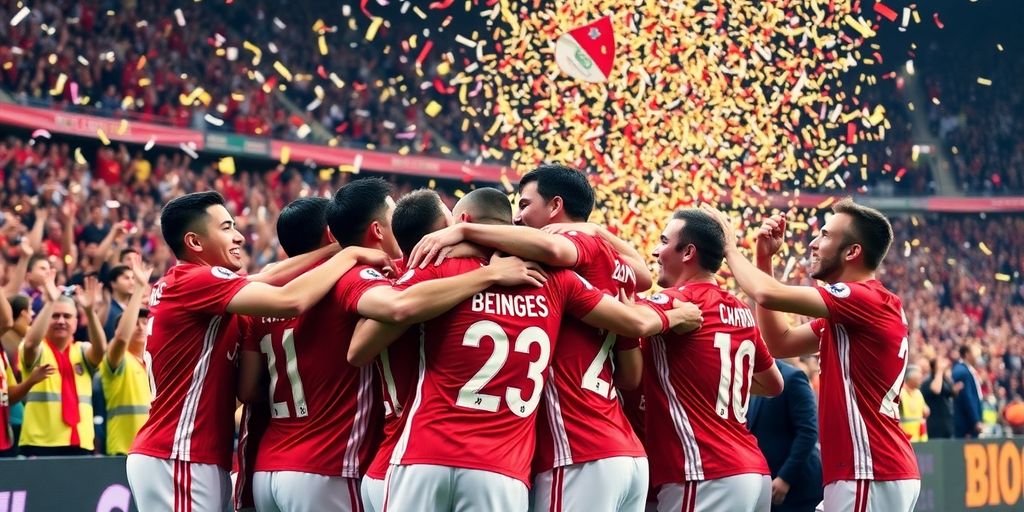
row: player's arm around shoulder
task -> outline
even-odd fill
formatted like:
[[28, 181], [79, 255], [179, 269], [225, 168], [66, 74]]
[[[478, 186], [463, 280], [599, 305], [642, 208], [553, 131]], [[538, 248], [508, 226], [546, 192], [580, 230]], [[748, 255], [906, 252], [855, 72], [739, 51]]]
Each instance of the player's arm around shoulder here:
[[359, 368], [371, 364], [376, 357], [404, 334], [409, 327], [408, 325], [386, 323], [371, 319], [364, 318], [359, 321], [353, 334], [347, 355], [348, 363]]

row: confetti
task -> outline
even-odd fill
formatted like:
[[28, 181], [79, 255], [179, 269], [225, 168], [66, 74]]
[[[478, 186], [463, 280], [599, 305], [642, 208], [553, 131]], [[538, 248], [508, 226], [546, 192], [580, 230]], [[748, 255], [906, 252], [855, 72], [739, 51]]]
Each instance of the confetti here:
[[121, 119], [117, 131], [117, 135], [123, 135], [128, 132], [129, 127], [129, 123], [127, 119]]
[[1009, 282], [1013, 279], [1010, 275], [1002, 273], [997, 273], [993, 277], [998, 281], [1005, 282]]
[[26, 6], [22, 6], [18, 13], [10, 20], [10, 26], [14, 27], [18, 25], [22, 20], [30, 14], [30, 9]]
[[97, 136], [103, 145], [108, 146], [112, 143], [111, 142], [110, 140], [102, 129], [97, 129]]
[[978, 77], [977, 79], [977, 83], [984, 86], [990, 86], [992, 85], [992, 81], [990, 79], [982, 77]]
[[79, 165], [87, 165], [87, 161], [82, 153], [81, 148], [76, 147], [74, 152], [74, 156], [75, 162]]
[[325, 36], [321, 34], [318, 38], [318, 45], [320, 54], [324, 56], [328, 55], [328, 48]]
[[935, 24], [939, 29], [943, 29], [944, 25], [939, 18], [939, 14], [937, 12], [933, 14], [933, 19]]
[[177, 24], [181, 27], [185, 27], [186, 23], [183, 12], [180, 8], [174, 10], [174, 14]]
[[366, 41], [373, 41], [376, 36], [377, 32], [382, 24], [385, 18], [379, 17], [373, 17], [364, 37]]
[[229, 175], [234, 175], [236, 171], [235, 162], [233, 157], [228, 156], [220, 159], [217, 164], [218, 169], [222, 174]]
[[893, 22], [897, 19], [898, 15], [897, 13], [887, 6], [880, 2], [876, 2], [873, 7], [874, 11], [887, 19], [891, 22]]
[[433, 100], [431, 100], [429, 104], [425, 107], [424, 111], [427, 115], [431, 117], [435, 117], [441, 112], [442, 108], [440, 104]]
[[286, 165], [289, 163], [290, 155], [290, 146], [283, 146], [280, 152], [280, 162], [282, 165]]
[[180, 143], [179, 148], [191, 158], [193, 159], [197, 159], [200, 157], [196, 151], [195, 143]]
[[978, 244], [978, 248], [987, 256], [991, 256], [994, 254], [993, 253], [989, 247], [983, 242], [979, 242]]
[[44, 129], [36, 129], [31, 133], [31, 138], [39, 138], [41, 137], [47, 139], [51, 139], [51, 133]]
[[144, 151], [148, 151], [152, 149], [155, 145], [156, 141], [156, 137], [155, 136], [150, 138], [147, 142], [144, 147]]
[[284, 66], [284, 64], [279, 61], [275, 61], [273, 65], [274, 69], [286, 80], [290, 82], [292, 81], [293, 77], [292, 73]]

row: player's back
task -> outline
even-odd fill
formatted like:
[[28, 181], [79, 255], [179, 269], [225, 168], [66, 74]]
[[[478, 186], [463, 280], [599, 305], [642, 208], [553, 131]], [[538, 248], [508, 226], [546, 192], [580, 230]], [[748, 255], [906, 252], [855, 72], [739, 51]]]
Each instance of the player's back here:
[[700, 283], [667, 290], [647, 300], [668, 309], [673, 299], [692, 302], [702, 309], [704, 323], [698, 330], [682, 335], [671, 332], [650, 338], [645, 357], [646, 434], [652, 475], [651, 486], [686, 481], [702, 481], [749, 473], [769, 475], [767, 465], [755, 438], [746, 428], [746, 416], [753, 373], [769, 369], [774, 362], [755, 326], [753, 312], [737, 298], [713, 283]]
[[131, 452], [162, 458], [218, 465], [227, 470], [230, 466], [233, 432], [233, 414], [235, 402], [237, 335], [226, 335], [233, 315], [227, 314], [226, 307], [236, 292], [247, 284], [247, 280], [224, 268], [181, 263], [173, 267], [154, 285], [150, 300], [147, 351], [152, 355], [152, 375], [156, 391], [147, 421], [139, 431]]
[[[613, 385], [612, 350], [638, 347], [637, 338], [620, 338], [616, 335], [590, 326], [575, 317], [565, 316], [558, 343], [552, 358], [550, 377], [545, 385], [545, 399], [538, 421], [535, 468], [539, 473], [558, 466], [582, 463], [617, 456], [643, 457], [645, 453], [618, 400], [618, 392]], [[596, 288], [612, 296], [618, 296], [621, 291], [633, 297], [636, 287], [636, 273], [621, 260], [610, 245], [598, 237], [572, 231], [563, 235], [576, 246], [578, 258], [574, 270]]]
[[[420, 373], [414, 400], [406, 409], [406, 423], [392, 459], [393, 464], [428, 464], [488, 471], [519, 479], [529, 487], [530, 463], [535, 443], [535, 417], [541, 398], [544, 381], [563, 315], [567, 309], [578, 315], [585, 315], [600, 301], [602, 293], [587, 287], [583, 280], [570, 271], [557, 270], [550, 272], [544, 287], [492, 287], [463, 302], [444, 315], [425, 323], [420, 349]], [[447, 259], [441, 266], [417, 269], [405, 284], [410, 285], [423, 280], [458, 275], [480, 267], [486, 262], [478, 258]]]
[[293, 327], [283, 328], [262, 339], [260, 347], [272, 364], [271, 381], [274, 400], [271, 406], [271, 421], [261, 441], [255, 467], [256, 471], [294, 471], [359, 479], [369, 462], [374, 436], [373, 425], [380, 422], [373, 366], [358, 368], [348, 364], [345, 356], [359, 316], [356, 306], [362, 293], [373, 286], [391, 285], [378, 271], [366, 266], [356, 266], [345, 274], [322, 300], [298, 318]]
[[916, 458], [900, 424], [899, 399], [908, 360], [908, 330], [900, 299], [875, 280], [865, 282], [839, 283], [820, 287], [819, 291], [830, 313], [830, 319], [816, 319], [811, 325], [820, 333], [821, 349], [820, 427], [824, 484], [834, 481], [862, 479], [887, 481], [919, 478]]

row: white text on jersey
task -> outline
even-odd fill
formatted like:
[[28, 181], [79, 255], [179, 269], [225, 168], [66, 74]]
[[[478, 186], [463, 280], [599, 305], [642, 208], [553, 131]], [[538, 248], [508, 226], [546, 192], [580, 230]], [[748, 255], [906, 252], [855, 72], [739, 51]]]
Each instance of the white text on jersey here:
[[755, 322], [752, 313], [748, 308], [743, 307], [735, 308], [720, 304], [719, 309], [722, 322], [729, 325], [740, 327], [755, 327]]
[[482, 292], [474, 295], [471, 303], [472, 311], [498, 315], [518, 317], [547, 317], [549, 313], [545, 296], [521, 295], [511, 295]]

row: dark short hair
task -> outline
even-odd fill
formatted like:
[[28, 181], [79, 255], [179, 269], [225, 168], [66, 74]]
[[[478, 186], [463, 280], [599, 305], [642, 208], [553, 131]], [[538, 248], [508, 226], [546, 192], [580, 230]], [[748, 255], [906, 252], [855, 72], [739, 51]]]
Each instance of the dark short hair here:
[[46, 261], [49, 263], [48, 255], [39, 253], [41, 254], [33, 254], [29, 259], [27, 267], [27, 271], [31, 272], [35, 266], [39, 261]]
[[507, 225], [512, 223], [512, 205], [506, 194], [494, 188], [484, 187], [471, 191], [460, 199], [457, 207], [460, 207], [472, 217], [472, 222], [480, 224], [496, 224]]
[[968, 345], [964, 344], [959, 347], [959, 355], [962, 359], [963, 358], [969, 353], [971, 349], [970, 345]]
[[672, 218], [684, 221], [684, 225], [678, 235], [678, 243], [675, 251], [682, 251], [686, 245], [694, 245], [698, 252], [698, 262], [701, 267], [710, 272], [718, 272], [723, 263], [725, 250], [725, 235], [720, 225], [706, 213], [697, 209], [690, 208], [676, 211]]
[[327, 206], [326, 213], [327, 223], [335, 239], [344, 247], [358, 245], [362, 240], [370, 224], [374, 221], [383, 221], [386, 210], [386, 200], [392, 192], [393, 188], [387, 181], [375, 177], [359, 179], [341, 187]]
[[120, 251], [118, 261], [124, 261], [125, 257], [130, 254], [142, 254], [137, 249], [131, 248], [125, 248]]
[[278, 239], [286, 254], [290, 257], [310, 252], [319, 248], [323, 239], [324, 230], [326, 226], [326, 220], [325, 213], [330, 200], [320, 197], [303, 197], [290, 202], [280, 213], [276, 225]]
[[420, 189], [407, 194], [397, 202], [393, 216], [391, 227], [397, 242], [403, 254], [407, 257], [411, 254], [413, 249], [425, 235], [435, 231], [439, 221], [443, 221], [444, 213], [441, 207], [441, 199], [435, 191], [428, 189]]
[[205, 191], [182, 195], [168, 202], [162, 209], [160, 218], [162, 235], [169, 248], [180, 259], [186, 255], [185, 250], [184, 237], [188, 232], [196, 230], [208, 216], [207, 208], [217, 205], [225, 205], [225, 201], [222, 195], [215, 191]]
[[26, 296], [20, 294], [9, 298], [8, 301], [12, 309], [13, 317], [16, 319], [23, 311], [28, 310], [31, 306], [31, 300]]
[[864, 256], [864, 264], [870, 270], [877, 269], [886, 255], [893, 240], [893, 231], [890, 222], [879, 210], [857, 204], [850, 198], [845, 198], [833, 204], [832, 209], [835, 214], [845, 214], [852, 217], [851, 229], [849, 233], [844, 233], [846, 245], [856, 243], [861, 245]]
[[555, 197], [561, 197], [567, 216], [576, 221], [587, 221], [595, 205], [595, 196], [594, 191], [585, 174], [578, 170], [564, 165], [546, 164], [540, 166], [529, 172], [521, 178], [519, 185], [521, 191], [528, 183], [536, 182], [539, 195], [547, 201], [551, 201]]
[[113, 284], [117, 279], [131, 270], [128, 266], [124, 265], [118, 265], [113, 267], [107, 272], [106, 287], [111, 290]]

